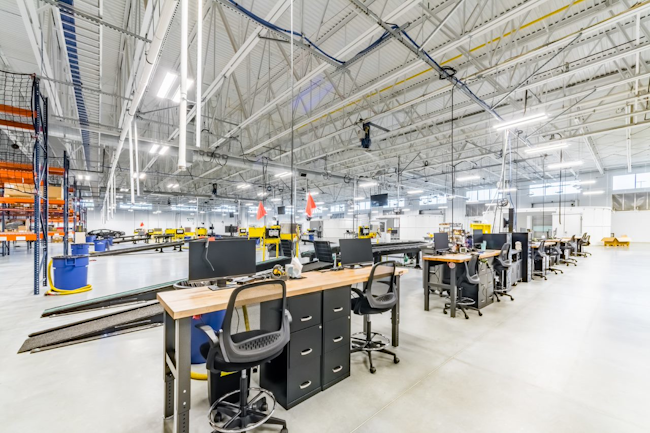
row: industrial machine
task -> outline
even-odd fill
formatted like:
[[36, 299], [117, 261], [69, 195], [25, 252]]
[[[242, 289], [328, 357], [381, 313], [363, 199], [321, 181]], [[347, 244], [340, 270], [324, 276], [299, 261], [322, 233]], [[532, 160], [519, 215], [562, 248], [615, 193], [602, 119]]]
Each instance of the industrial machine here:
[[358, 229], [358, 238], [361, 239], [372, 238], [374, 238], [378, 235], [374, 232], [372, 232], [370, 226], [359, 226]]

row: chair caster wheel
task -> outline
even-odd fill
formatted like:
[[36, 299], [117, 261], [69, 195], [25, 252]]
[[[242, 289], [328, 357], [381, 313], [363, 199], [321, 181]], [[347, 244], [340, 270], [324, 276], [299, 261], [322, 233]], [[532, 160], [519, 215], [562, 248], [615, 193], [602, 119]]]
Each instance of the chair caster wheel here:
[[268, 405], [267, 403], [263, 403], [260, 407], [260, 410], [264, 412], [266, 412], [268, 409]]
[[375, 367], [371, 367], [370, 370], [370, 371], [372, 374], [376, 373], [376, 369]]
[[497, 299], [497, 302], [501, 302], [500, 299]]
[[217, 412], [214, 417], [214, 421], [218, 423], [219, 422], [223, 421], [223, 415], [221, 413]]
[[283, 427], [280, 431], [280, 433], [288, 433], [288, 429]]
[[465, 319], [467, 320], [470, 318], [467, 316], [465, 316]]
[[478, 314], [481, 318], [483, 315], [479, 310]]
[[445, 311], [443, 311], [444, 314], [448, 314], [447, 313], [446, 309]]
[[400, 361], [400, 359], [396, 357], [394, 359], [394, 364], [398, 364]]

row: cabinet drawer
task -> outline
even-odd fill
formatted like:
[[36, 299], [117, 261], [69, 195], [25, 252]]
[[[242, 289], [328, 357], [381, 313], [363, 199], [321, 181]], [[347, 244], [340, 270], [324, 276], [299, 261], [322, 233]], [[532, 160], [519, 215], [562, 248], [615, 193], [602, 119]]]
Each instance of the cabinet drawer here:
[[350, 344], [350, 321], [349, 317], [342, 317], [336, 320], [323, 323], [323, 353], [328, 352], [344, 347], [349, 350]]
[[321, 360], [320, 357], [308, 363], [304, 363], [288, 369], [287, 394], [289, 405], [293, 402], [307, 395], [320, 390], [321, 386]]
[[291, 334], [289, 345], [289, 367], [292, 368], [300, 364], [311, 361], [320, 357], [322, 352], [322, 330], [320, 324]]
[[349, 347], [343, 347], [323, 355], [323, 365], [322, 380], [324, 385], [334, 382], [348, 376], [350, 371], [350, 351]]
[[351, 294], [350, 287], [342, 287], [340, 288], [327, 290], [323, 291], [323, 322], [339, 319], [341, 317], [349, 317], [350, 312]]
[[321, 293], [319, 292], [292, 297], [287, 299], [288, 307], [292, 317], [291, 330], [292, 333], [321, 323]]

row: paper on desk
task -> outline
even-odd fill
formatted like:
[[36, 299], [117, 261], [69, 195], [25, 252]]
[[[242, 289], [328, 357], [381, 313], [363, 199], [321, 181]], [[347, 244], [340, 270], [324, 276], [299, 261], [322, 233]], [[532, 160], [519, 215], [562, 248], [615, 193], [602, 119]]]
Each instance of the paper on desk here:
[[294, 274], [296, 278], [300, 277], [303, 266], [300, 262], [300, 261], [297, 257], [293, 257], [291, 264], [292, 264], [294, 270]]

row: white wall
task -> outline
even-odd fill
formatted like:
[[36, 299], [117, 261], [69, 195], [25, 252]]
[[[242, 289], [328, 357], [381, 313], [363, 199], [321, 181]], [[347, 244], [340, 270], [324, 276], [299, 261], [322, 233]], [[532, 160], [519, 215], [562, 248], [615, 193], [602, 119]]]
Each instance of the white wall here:
[[[440, 215], [402, 215], [400, 218], [399, 234], [400, 240], [423, 240], [423, 237], [427, 235], [427, 233], [437, 233], [439, 230], [439, 224], [445, 221], [444, 216]], [[457, 221], [461, 221], [459, 214]]]
[[625, 235], [629, 236], [634, 243], [641, 242], [650, 242], [650, 228], [649, 224], [650, 220], [650, 211], [627, 211], [623, 212], [612, 212], [611, 225], [611, 232], [618, 236]]
[[[152, 211], [137, 211], [129, 212], [125, 210], [118, 210], [113, 219], [104, 224], [101, 223], [100, 212], [97, 210], [88, 210], [88, 230], [93, 230], [101, 228], [108, 228], [125, 232], [127, 234], [132, 234], [135, 229], [140, 228], [140, 224], [143, 223], [142, 229], [163, 228], [161, 229], [184, 227], [190, 227], [194, 230], [197, 227], [202, 227], [209, 228], [211, 224], [215, 226], [215, 233], [224, 234], [226, 225], [237, 224], [236, 219], [220, 213], [210, 212], [203, 214], [196, 213], [193, 217], [190, 212], [163, 212], [154, 215]], [[254, 222], [254, 215], [250, 220]]]

